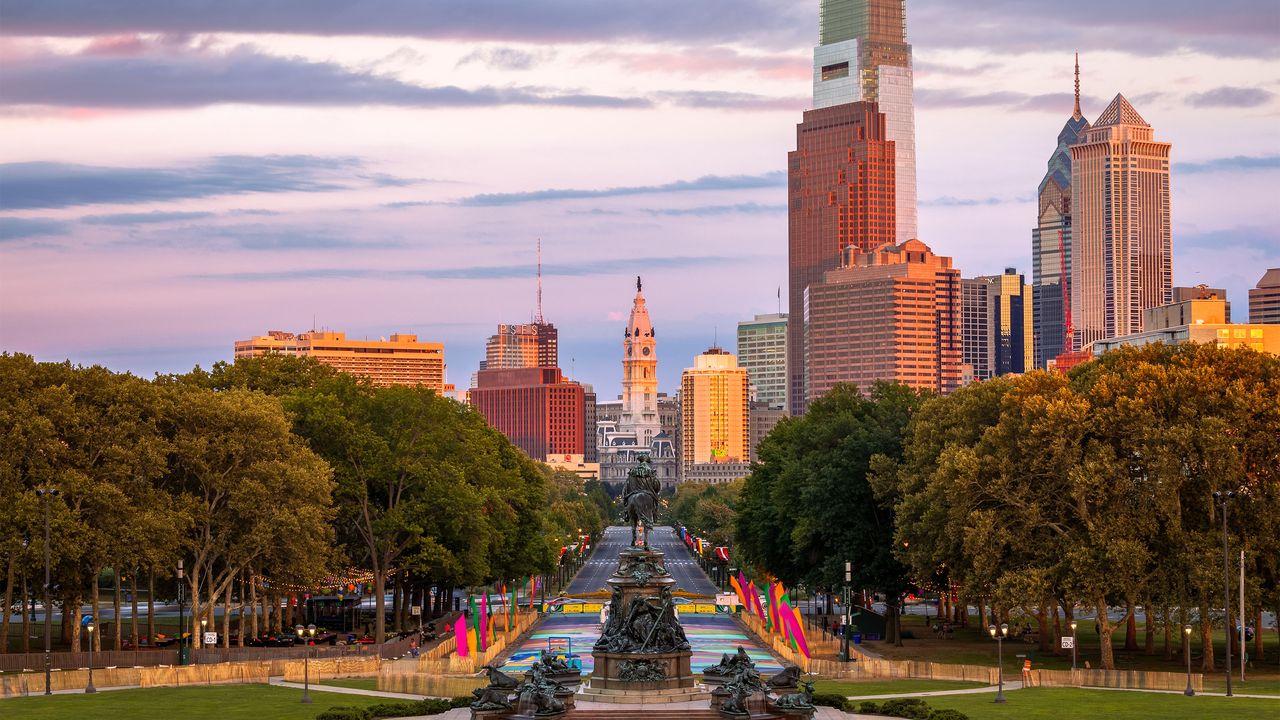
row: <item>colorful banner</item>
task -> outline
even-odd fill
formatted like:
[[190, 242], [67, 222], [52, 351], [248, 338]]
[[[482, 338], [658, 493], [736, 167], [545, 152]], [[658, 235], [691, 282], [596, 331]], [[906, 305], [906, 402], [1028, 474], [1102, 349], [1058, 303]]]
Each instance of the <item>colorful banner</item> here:
[[791, 641], [794, 647], [806, 658], [810, 657], [810, 653], [807, 641], [804, 635], [803, 624], [800, 612], [798, 608], [791, 608], [785, 600], [782, 604], [782, 614], [788, 627]]
[[465, 614], [460, 614], [454, 625], [454, 630], [456, 641], [458, 655], [464, 657], [469, 656], [469, 646], [468, 641], [469, 631], [466, 620]]
[[760, 594], [753, 581], [749, 581], [747, 589], [752, 611], [764, 622], [766, 619], [765, 613], [760, 601]]
[[747, 602], [743, 586], [738, 577], [731, 576], [729, 580], [737, 595], [741, 603], [744, 607], [747, 606]]

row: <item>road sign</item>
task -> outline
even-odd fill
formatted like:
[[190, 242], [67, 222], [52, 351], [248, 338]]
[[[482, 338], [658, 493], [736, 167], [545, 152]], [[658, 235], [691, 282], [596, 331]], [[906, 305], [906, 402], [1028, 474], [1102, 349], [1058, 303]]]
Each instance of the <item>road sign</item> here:
[[422, 606], [411, 606], [411, 616], [420, 616], [422, 613]]
[[216, 645], [218, 641], [218, 632], [208, 631], [203, 634], [203, 644], [209, 646]]
[[1061, 638], [1061, 649], [1073, 649], [1075, 644], [1075, 637], [1066, 636]]

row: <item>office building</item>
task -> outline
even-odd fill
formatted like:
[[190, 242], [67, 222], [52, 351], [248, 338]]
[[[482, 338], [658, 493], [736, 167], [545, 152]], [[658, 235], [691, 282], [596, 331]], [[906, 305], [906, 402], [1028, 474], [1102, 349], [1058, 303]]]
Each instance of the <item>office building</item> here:
[[1172, 298], [1171, 303], [1178, 303], [1190, 300], [1212, 299], [1223, 300], [1225, 304], [1225, 321], [1230, 324], [1232, 316], [1231, 304], [1227, 296], [1226, 290], [1221, 288], [1210, 288], [1205, 285], [1192, 286], [1194, 287], [1180, 286], [1172, 287]]
[[1254, 324], [1280, 324], [1280, 268], [1272, 268], [1267, 270], [1254, 289], [1249, 289], [1249, 323]]
[[850, 248], [846, 266], [827, 272], [823, 282], [808, 287], [805, 300], [804, 324], [808, 401], [821, 397], [838, 383], [850, 383], [867, 393], [877, 380], [895, 381], [915, 387], [947, 393], [961, 384], [961, 280], [949, 257], [937, 256], [919, 239], [899, 244], [889, 244], [865, 253]]
[[1042, 368], [1068, 348], [1065, 339], [1069, 331], [1072, 221], [1071, 204], [1071, 156], [1069, 148], [1080, 140], [1082, 133], [1091, 126], [1081, 112], [1080, 97], [1079, 64], [1077, 55], [1075, 70], [1075, 103], [1073, 111], [1058, 135], [1056, 148], [1050, 157], [1047, 170], [1038, 188], [1038, 208], [1037, 225], [1032, 231], [1032, 270], [1035, 367]]
[[819, 44], [814, 51], [813, 76], [814, 109], [819, 109], [863, 101], [877, 104], [887, 121], [885, 138], [895, 144], [895, 235], [889, 240], [901, 242], [917, 237], [917, 219], [912, 50], [907, 42], [905, 0], [821, 0]]
[[502, 433], [514, 444], [535, 460], [542, 461], [553, 455], [584, 455], [584, 390], [582, 386], [563, 377], [559, 368], [486, 369], [477, 372], [478, 385], [470, 391], [471, 403], [486, 419], [490, 425]]
[[822, 282], [826, 272], [840, 267], [846, 247], [865, 252], [896, 241], [894, 143], [886, 138], [885, 117], [873, 103], [855, 102], [807, 111], [797, 129], [796, 150], [788, 154], [789, 202], [788, 237], [788, 326], [787, 349], [788, 403], [792, 416], [802, 414], [806, 403], [804, 333], [804, 297], [810, 285]]
[[1071, 317], [1074, 326], [1073, 349], [1079, 350], [1096, 341], [1141, 332], [1143, 310], [1170, 303], [1172, 294], [1172, 241], [1170, 221], [1170, 144], [1155, 140], [1153, 129], [1122, 95], [1117, 95], [1078, 142], [1070, 146], [1072, 182]]
[[486, 356], [481, 369], [507, 369], [541, 367], [558, 367], [558, 332], [554, 325], [541, 321], [524, 324], [498, 324], [497, 333], [489, 338], [486, 344]]
[[749, 458], [748, 434], [749, 430], [749, 376], [745, 368], [740, 368], [734, 355], [717, 347], [712, 347], [694, 359], [694, 365], [683, 372], [681, 389], [682, 471], [686, 472], [691, 465], [724, 462], [746, 462]]
[[1280, 356], [1280, 325], [1256, 323], [1231, 324], [1226, 317], [1226, 301], [1218, 299], [1199, 299], [1183, 301], [1144, 310], [1144, 326], [1142, 332], [1095, 341], [1090, 347], [1095, 356], [1122, 346], [1141, 346], [1152, 343], [1178, 344], [1190, 342], [1211, 344], [1229, 348], [1247, 348]]
[[598, 471], [597, 425], [598, 421], [597, 398], [593, 385], [588, 384], [582, 384], [584, 392], [584, 462], [596, 465], [597, 475]]
[[454, 388], [445, 385], [445, 368], [443, 344], [419, 342], [415, 334], [392, 334], [389, 339], [371, 340], [351, 340], [343, 332], [317, 331], [294, 333], [273, 330], [264, 335], [234, 342], [235, 359], [260, 356], [268, 353], [312, 357], [342, 372], [365, 378], [375, 386], [403, 385], [428, 387], [440, 395]]
[[747, 370], [750, 380], [753, 402], [764, 403], [767, 407], [786, 408], [787, 362], [787, 331], [788, 315], [784, 313], [755, 315], [753, 320], [739, 322], [737, 328], [737, 354], [739, 366]]
[[1003, 275], [983, 276], [962, 280], [962, 362], [968, 367], [966, 380], [984, 380], [1001, 375], [1025, 372], [1036, 367], [1032, 330], [1033, 325], [1032, 288], [1014, 268], [1006, 268]]
[[771, 407], [766, 403], [755, 401], [749, 406], [750, 422], [750, 452], [749, 461], [758, 462], [758, 448], [764, 439], [783, 418], [787, 417], [787, 409], [780, 407]]

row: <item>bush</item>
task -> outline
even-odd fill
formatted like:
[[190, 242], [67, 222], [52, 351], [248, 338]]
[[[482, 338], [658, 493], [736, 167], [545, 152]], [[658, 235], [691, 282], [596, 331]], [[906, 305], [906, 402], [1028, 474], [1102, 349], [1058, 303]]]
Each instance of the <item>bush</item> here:
[[346, 706], [335, 706], [317, 716], [316, 720], [371, 720], [371, 715], [365, 709], [361, 708]]
[[450, 708], [467, 708], [476, 699], [472, 696], [459, 696], [453, 698], [450, 702]]
[[827, 706], [842, 710], [845, 710], [848, 703], [844, 697], [840, 695], [831, 693], [814, 694], [811, 701], [814, 706]]
[[367, 708], [368, 717], [375, 718], [393, 718], [440, 714], [445, 712], [453, 707], [452, 701], [441, 699], [425, 699], [420, 701], [410, 702], [397, 702], [376, 704]]
[[859, 713], [872, 714], [878, 714], [880, 710], [878, 703], [871, 701], [864, 701], [859, 704], [858, 711]]
[[953, 709], [934, 709], [928, 720], [969, 720], [969, 717], [960, 711]]
[[895, 698], [886, 701], [881, 705], [880, 713], [894, 717], [907, 718], [911, 720], [930, 720], [931, 710], [926, 702], [918, 698]]

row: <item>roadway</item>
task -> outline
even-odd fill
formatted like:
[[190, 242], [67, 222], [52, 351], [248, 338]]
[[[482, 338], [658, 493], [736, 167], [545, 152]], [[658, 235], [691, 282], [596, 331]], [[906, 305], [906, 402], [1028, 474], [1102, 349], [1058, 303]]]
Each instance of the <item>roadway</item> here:
[[[590, 557], [565, 591], [567, 596], [608, 589], [606, 581], [617, 568], [618, 554], [630, 545], [630, 526], [611, 526], [606, 529]], [[718, 591], [671, 527], [662, 526], [649, 529], [649, 545], [665, 554], [665, 565], [668, 571], [677, 581], [676, 588], [695, 593], [713, 595]]]

